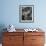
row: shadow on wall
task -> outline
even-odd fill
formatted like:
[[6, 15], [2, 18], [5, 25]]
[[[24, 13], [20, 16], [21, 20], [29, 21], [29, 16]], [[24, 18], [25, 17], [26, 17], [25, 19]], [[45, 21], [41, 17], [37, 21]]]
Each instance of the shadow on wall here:
[[0, 24], [0, 43], [2, 43], [2, 40], [3, 32], [7, 31], [3, 29], [7, 27], [3, 24]]

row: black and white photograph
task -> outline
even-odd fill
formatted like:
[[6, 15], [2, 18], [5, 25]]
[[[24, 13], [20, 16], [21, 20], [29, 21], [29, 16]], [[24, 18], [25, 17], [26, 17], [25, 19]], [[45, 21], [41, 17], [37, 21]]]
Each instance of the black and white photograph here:
[[20, 17], [19, 18], [20, 22], [33, 22], [34, 20], [34, 5], [20, 5], [19, 10], [19, 15]]

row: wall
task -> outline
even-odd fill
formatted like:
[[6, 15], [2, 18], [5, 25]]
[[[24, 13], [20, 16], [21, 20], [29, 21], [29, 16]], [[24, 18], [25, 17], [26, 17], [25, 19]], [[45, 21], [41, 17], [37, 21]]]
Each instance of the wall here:
[[[39, 27], [40, 26], [46, 28], [46, 22], [43, 20], [46, 20], [46, 12], [45, 14], [46, 10], [46, 6], [45, 3], [46, 5], [46, 0], [44, 1], [45, 0], [40, 1], [42, 0], [1, 0], [1, 9], [0, 22], [0, 26], [2, 24], [6, 26], [10, 24], [12, 24], [17, 28], [27, 28], [31, 27], [29, 28], [34, 27]], [[20, 23], [19, 20], [19, 5], [34, 5], [34, 23]]]

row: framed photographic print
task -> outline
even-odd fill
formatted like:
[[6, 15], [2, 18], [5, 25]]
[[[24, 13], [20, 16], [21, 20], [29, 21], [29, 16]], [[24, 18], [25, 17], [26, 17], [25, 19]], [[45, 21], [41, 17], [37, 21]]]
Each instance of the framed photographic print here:
[[34, 22], [34, 5], [20, 5], [19, 8], [19, 21], [23, 23], [24, 22], [25, 23]]

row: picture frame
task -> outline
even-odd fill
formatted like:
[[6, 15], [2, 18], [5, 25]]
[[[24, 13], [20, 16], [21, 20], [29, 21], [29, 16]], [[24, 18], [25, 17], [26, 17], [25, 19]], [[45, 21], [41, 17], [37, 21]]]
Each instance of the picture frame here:
[[26, 23], [30, 23], [34, 22], [34, 5], [20, 5], [19, 8], [19, 22]]

